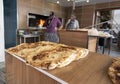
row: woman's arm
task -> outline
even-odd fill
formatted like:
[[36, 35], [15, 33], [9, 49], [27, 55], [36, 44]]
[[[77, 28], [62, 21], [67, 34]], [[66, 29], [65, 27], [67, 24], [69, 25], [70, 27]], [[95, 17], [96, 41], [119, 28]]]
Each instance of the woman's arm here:
[[58, 18], [57, 20], [57, 25], [58, 29], [62, 29], [63, 25], [62, 27], [62, 23]]

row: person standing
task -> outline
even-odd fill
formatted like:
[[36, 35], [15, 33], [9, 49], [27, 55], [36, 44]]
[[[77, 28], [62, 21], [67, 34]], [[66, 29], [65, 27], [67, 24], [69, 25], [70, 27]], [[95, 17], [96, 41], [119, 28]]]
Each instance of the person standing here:
[[62, 23], [61, 22], [55, 15], [54, 12], [51, 11], [49, 16], [45, 23], [44, 22], [44, 27], [46, 27], [45, 36], [45, 41], [55, 42], [58, 43], [59, 41], [59, 37], [57, 32], [57, 28], [61, 28]]
[[69, 30], [74, 30], [79, 29], [79, 24], [78, 20], [77, 20], [75, 15], [73, 13], [68, 21], [67, 21], [66, 25], [66, 29]]

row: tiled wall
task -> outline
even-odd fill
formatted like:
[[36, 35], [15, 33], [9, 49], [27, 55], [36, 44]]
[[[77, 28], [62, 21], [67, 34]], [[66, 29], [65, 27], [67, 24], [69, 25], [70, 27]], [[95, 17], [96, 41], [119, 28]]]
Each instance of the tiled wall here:
[[66, 14], [65, 9], [65, 8], [60, 6], [56, 4], [46, 2], [46, 0], [18, 0], [17, 4], [18, 2], [18, 28], [27, 28], [27, 15], [28, 13], [32, 13], [44, 15], [49, 15], [50, 10], [51, 11], [54, 11], [56, 15], [56, 16], [61, 17], [64, 19], [66, 15], [64, 14]]

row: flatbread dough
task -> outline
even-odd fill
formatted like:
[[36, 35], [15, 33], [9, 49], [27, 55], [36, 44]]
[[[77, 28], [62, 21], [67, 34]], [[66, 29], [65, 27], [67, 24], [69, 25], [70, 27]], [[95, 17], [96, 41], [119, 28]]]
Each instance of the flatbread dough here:
[[87, 56], [89, 52], [89, 50], [88, 49], [80, 48], [72, 46], [68, 46], [68, 45], [61, 44], [50, 42], [40, 41], [42, 42], [32, 43], [24, 43], [12, 48], [7, 49], [6, 51], [11, 54], [14, 54], [25, 59], [27, 63], [28, 63], [36, 67], [38, 67], [44, 69], [53, 69], [57, 67], [59, 68], [64, 67], [68, 65], [73, 61], [78, 60], [81, 58], [83, 58]]

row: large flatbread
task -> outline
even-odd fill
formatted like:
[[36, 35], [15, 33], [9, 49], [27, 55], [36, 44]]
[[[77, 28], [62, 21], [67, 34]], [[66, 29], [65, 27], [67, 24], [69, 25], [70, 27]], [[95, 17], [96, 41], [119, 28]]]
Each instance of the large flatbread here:
[[[14, 54], [20, 57], [25, 58], [26, 58], [26, 55], [27, 57], [30, 53], [34, 53], [35, 52], [36, 53], [42, 51], [53, 49], [55, 48], [56, 43], [47, 42], [41, 41], [43, 42], [29, 43], [23, 43], [19, 45], [18, 45], [15, 47], [10, 48], [5, 51], [11, 54]], [[48, 46], [48, 44], [49, 44], [49, 45]]]
[[81, 58], [85, 58], [88, 55], [89, 51], [88, 49], [80, 48], [71, 46], [63, 45], [65, 44], [60, 44], [49, 42], [41, 41], [43, 42], [31, 43], [27, 43], [21, 44], [15, 47], [8, 49], [7, 52], [14, 54], [25, 59], [27, 63], [28, 63], [36, 67], [38, 67], [44, 69], [53, 69], [57, 67], [59, 68], [64, 67], [68, 65], [73, 61], [78, 60]]

